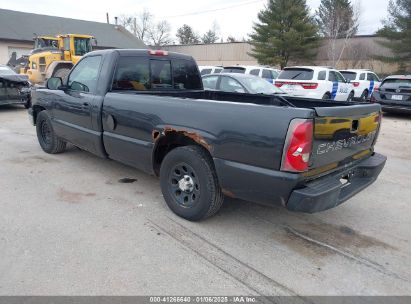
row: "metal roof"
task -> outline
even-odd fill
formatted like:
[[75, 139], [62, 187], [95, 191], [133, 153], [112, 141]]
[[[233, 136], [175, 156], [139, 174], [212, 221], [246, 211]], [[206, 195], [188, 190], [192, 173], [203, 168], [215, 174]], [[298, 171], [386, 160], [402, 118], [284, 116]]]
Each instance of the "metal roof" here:
[[97, 40], [97, 47], [110, 48], [146, 48], [143, 42], [134, 36], [121, 26], [111, 24], [81, 20], [52, 16], [0, 9], [0, 39], [6, 40], [25, 41], [32, 41], [34, 36], [39, 35], [48, 35], [67, 34], [71, 33], [78, 34], [88, 34], [94, 36]]

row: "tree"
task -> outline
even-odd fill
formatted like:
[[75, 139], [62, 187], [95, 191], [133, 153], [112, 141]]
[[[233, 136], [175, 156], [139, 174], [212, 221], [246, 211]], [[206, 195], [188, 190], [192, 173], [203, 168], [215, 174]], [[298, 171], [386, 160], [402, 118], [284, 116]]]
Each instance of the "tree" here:
[[226, 41], [232, 43], [237, 42], [237, 39], [233, 36], [229, 35], [231, 36], [228, 36]]
[[150, 45], [159, 46], [172, 43], [172, 39], [170, 38], [171, 28], [170, 24], [167, 21], [163, 20], [156, 23], [153, 16], [150, 12], [145, 9], [144, 11], [139, 14], [129, 15], [121, 15], [119, 19], [120, 24], [128, 30], [135, 36], [141, 40], [146, 44]]
[[129, 30], [132, 34], [144, 42], [144, 43], [148, 44], [150, 43], [149, 34], [149, 30], [153, 25], [153, 16], [150, 12], [145, 9], [144, 11], [139, 14], [135, 15], [121, 15], [119, 18], [119, 23], [124, 27]]
[[390, 0], [388, 8], [389, 16], [384, 22], [384, 27], [377, 32], [378, 35], [386, 39], [387, 40], [378, 42], [392, 51], [393, 56], [379, 56], [376, 58], [386, 62], [399, 63], [399, 72], [404, 73], [410, 68], [407, 65], [411, 59], [411, 0]]
[[194, 31], [193, 28], [186, 24], [185, 24], [177, 30], [177, 32], [176, 36], [179, 40], [179, 43], [182, 44], [195, 44], [200, 42], [200, 40], [198, 36]]
[[355, 35], [358, 31], [358, 19], [350, 0], [322, 0], [318, 10], [316, 12], [316, 21], [319, 27], [321, 35], [327, 38], [345, 38], [348, 31], [351, 35]]
[[167, 21], [163, 20], [163, 21], [158, 22], [155, 26], [150, 28], [148, 32], [152, 43], [151, 44], [155, 46], [160, 46], [170, 44], [172, 41], [171, 36], [170, 38], [171, 27], [169, 23]]
[[211, 29], [206, 32], [201, 39], [203, 43], [207, 44], [214, 43], [219, 39], [218, 35], [219, 27], [217, 23], [215, 22], [214, 22]]
[[318, 29], [313, 18], [310, 15], [310, 11], [306, 4], [306, 0], [269, 0], [265, 8], [258, 15], [259, 22], [253, 25], [253, 32], [250, 36], [253, 50], [250, 55], [257, 59], [260, 64], [275, 65], [280, 65], [282, 69], [287, 65], [290, 60], [303, 58], [308, 59], [314, 56], [313, 50], [318, 46]]
[[321, 35], [326, 38], [327, 55], [331, 66], [336, 67], [339, 63], [343, 54], [351, 39], [358, 31], [361, 8], [361, 4], [359, 0], [357, 1], [355, 6], [348, 0], [322, 0], [319, 8], [316, 14], [317, 18], [316, 21], [319, 27]]

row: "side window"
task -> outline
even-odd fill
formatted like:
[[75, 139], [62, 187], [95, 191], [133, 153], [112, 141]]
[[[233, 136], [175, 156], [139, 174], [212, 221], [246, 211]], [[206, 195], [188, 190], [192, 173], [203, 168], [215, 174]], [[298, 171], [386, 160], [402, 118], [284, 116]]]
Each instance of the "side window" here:
[[264, 69], [263, 68], [262, 77], [262, 78], [271, 79], [273, 79], [274, 78], [270, 70]]
[[326, 80], [326, 72], [324, 69], [322, 72], [321, 70], [318, 74], [318, 80]]
[[335, 72], [336, 77], [337, 81], [341, 83], [345, 83], [346, 81], [344, 77], [343, 77], [341, 73], [337, 72]]
[[64, 38], [64, 49], [65, 51], [69, 51], [70, 49], [70, 39], [71, 38], [68, 37]]
[[150, 61], [151, 71], [151, 89], [168, 89], [172, 88], [171, 66], [171, 62], [167, 60], [152, 60]]
[[204, 69], [201, 71], [201, 75], [206, 75], [211, 73], [212, 69]]
[[232, 78], [223, 76], [221, 79], [220, 85], [220, 89], [221, 91], [230, 92], [245, 93], [245, 91], [243, 87], [239, 82]]
[[101, 56], [94, 56], [90, 57], [87, 57], [81, 60], [71, 73], [69, 77], [68, 84], [71, 90], [87, 92], [95, 92], [97, 85], [101, 60]]
[[334, 71], [330, 71], [329, 74], [328, 80], [334, 82], [338, 81], [337, 80], [336, 73]]
[[203, 81], [203, 83], [204, 89], [215, 90], [217, 86], [218, 78], [220, 76], [206, 76], [208, 77], [204, 77], [202, 81]]
[[366, 74], [365, 73], [361, 73], [359, 79], [360, 80], [365, 80]]
[[149, 67], [149, 60], [143, 57], [129, 56], [131, 57], [120, 57], [118, 61], [116, 70], [112, 86], [112, 90], [131, 90], [142, 91], [146, 90], [150, 88]]
[[223, 69], [221, 68], [216, 68], [214, 72], [215, 73], [217, 74], [222, 72]]
[[371, 80], [379, 82], [380, 81], [378, 77], [374, 74], [372, 73], [368, 73], [367, 80], [368, 80], [372, 81]]
[[252, 75], [259, 76], [259, 74], [260, 70], [258, 69], [254, 69], [250, 71], [251, 76]]
[[179, 59], [172, 61], [173, 71], [174, 89], [185, 90], [202, 90], [202, 83], [200, 75], [198, 73], [198, 69], [196, 64], [194, 61]]

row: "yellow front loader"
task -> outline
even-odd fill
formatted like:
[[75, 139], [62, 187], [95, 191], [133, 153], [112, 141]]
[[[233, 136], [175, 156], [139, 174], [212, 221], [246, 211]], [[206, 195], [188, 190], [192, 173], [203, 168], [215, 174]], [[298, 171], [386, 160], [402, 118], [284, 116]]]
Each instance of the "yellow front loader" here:
[[84, 55], [92, 50], [92, 44], [95, 44], [95, 40], [93, 36], [88, 35], [70, 34], [66, 34], [64, 35], [57, 35], [56, 37], [44, 36], [39, 36], [34, 39], [34, 48], [23, 66], [19, 69], [20, 74], [24, 74], [28, 75], [30, 82], [34, 84], [44, 84], [47, 79], [51, 77], [59, 77], [66, 78], [70, 70], [80, 59]]

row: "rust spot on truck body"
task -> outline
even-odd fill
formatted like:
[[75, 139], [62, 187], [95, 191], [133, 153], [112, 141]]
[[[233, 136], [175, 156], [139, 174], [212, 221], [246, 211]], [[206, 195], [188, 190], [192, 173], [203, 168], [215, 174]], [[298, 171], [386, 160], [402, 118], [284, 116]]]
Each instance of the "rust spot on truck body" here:
[[[208, 150], [210, 153], [212, 150], [212, 146], [207, 143], [203, 137], [199, 134], [195, 132], [190, 132], [186, 130], [180, 130], [176, 129], [167, 126], [164, 128], [163, 135], [167, 135], [171, 133], [179, 134], [189, 138], [191, 139]], [[153, 137], [154, 139], [154, 134], [155, 130], [153, 133]], [[159, 138], [158, 136], [157, 139]]]

